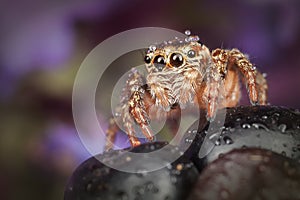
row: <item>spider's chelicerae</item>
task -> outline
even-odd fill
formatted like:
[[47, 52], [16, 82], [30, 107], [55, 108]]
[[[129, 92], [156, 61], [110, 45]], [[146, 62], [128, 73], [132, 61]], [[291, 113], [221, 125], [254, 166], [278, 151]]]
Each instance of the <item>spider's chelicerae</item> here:
[[[211, 51], [204, 45], [199, 42], [199, 37], [187, 34], [186, 38], [182, 39], [177, 38], [157, 45], [151, 45], [147, 51], [144, 59], [147, 72], [147, 76], [142, 76], [138, 71], [133, 68], [124, 88], [121, 101], [118, 110], [120, 119], [126, 131], [132, 146], [137, 146], [141, 144], [136, 135], [134, 127], [136, 123], [147, 139], [153, 141], [153, 135], [149, 124], [151, 120], [166, 117], [173, 109], [198, 108], [205, 110], [208, 120], [213, 120], [216, 114], [217, 109], [225, 107], [233, 107], [237, 105], [241, 96], [240, 85], [240, 79], [241, 77], [247, 88], [250, 101], [253, 105], [259, 104], [263, 105], [267, 103], [267, 84], [265, 78], [248, 59], [246, 55], [241, 52], [237, 49], [216, 49]], [[114, 119], [111, 119], [109, 127], [107, 131], [107, 138], [106, 149], [112, 148], [116, 133], [119, 129]]]

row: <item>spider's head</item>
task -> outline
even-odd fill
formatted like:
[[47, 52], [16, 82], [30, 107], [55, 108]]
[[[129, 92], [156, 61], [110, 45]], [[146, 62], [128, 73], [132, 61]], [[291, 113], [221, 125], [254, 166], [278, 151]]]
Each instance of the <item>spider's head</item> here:
[[203, 45], [199, 43], [199, 36], [188, 36], [182, 40], [178, 38], [173, 39], [175, 40], [166, 41], [160, 44], [156, 45], [151, 45], [147, 51], [144, 59], [147, 69], [149, 73], [161, 72], [176, 71], [180, 71], [187, 68], [201, 65], [201, 60], [205, 59], [204, 53], [205, 54], [209, 53], [209, 50]]

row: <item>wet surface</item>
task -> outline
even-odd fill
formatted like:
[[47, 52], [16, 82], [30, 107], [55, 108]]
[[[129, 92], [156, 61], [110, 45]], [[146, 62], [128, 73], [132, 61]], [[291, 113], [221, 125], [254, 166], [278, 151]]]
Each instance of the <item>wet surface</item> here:
[[191, 193], [189, 200], [220, 200], [224, 199], [237, 200], [241, 199], [246, 200], [258, 199], [271, 200], [296, 199], [300, 199], [300, 165], [294, 160], [273, 152], [266, 150], [250, 148], [248, 149], [238, 149], [234, 150], [213, 162], [204, 169], [194, 189]]
[[[222, 126], [217, 126], [207, 124], [205, 128], [197, 131], [196, 139], [192, 142], [187, 155], [192, 158], [200, 170], [206, 165], [228, 152], [234, 149], [255, 147], [269, 150], [293, 159], [300, 161], [300, 112], [296, 110], [279, 107], [265, 106], [248, 106], [244, 107], [230, 108], [226, 110], [226, 117]], [[194, 137], [195, 133], [190, 130], [197, 130], [198, 122], [194, 123], [189, 130], [191, 133], [186, 136], [185, 138]], [[183, 143], [187, 143], [187, 139]]]
[[[145, 169], [136, 169], [138, 173], [128, 173], [115, 170], [104, 165], [94, 158], [90, 158], [78, 167], [71, 178], [65, 192], [65, 200], [74, 200], [78, 199], [89, 200], [132, 200], [163, 199], [165, 200], [182, 199], [187, 196], [192, 187], [196, 181], [198, 176], [198, 172], [191, 161], [188, 160], [181, 156], [178, 160], [162, 169], [152, 172], [144, 172], [147, 167], [145, 163]], [[134, 166], [134, 162], [139, 162], [128, 157], [124, 158], [120, 156], [120, 151], [111, 151], [98, 156], [104, 157], [112, 162], [120, 163], [120, 165], [130, 165]], [[162, 148], [166, 143], [154, 143], [142, 145], [132, 150], [137, 153], [153, 151]], [[163, 151], [161, 154], [180, 153], [175, 146], [173, 151]], [[157, 159], [157, 162], [164, 162], [164, 160]]]
[[[163, 148], [167, 143], [159, 142], [144, 144], [138, 147], [125, 150], [137, 153], [144, 153], [162, 149], [161, 155], [152, 162], [164, 163], [168, 157], [178, 154], [179, 159], [170, 165], [166, 163], [166, 167], [156, 171], [146, 173], [142, 173], [156, 163], [142, 163], [142, 169], [135, 169], [140, 173], [126, 173], [108, 167], [91, 157], [76, 169], [65, 191], [65, 200], [77, 199], [88, 200], [112, 199], [117, 200], [160, 199], [164, 200], [177, 199], [187, 199], [191, 200], [202, 199], [300, 199], [300, 112], [296, 110], [272, 106], [246, 106], [242, 107], [224, 109], [220, 111], [224, 118], [217, 118], [210, 123], [202, 119], [196, 122], [186, 131], [186, 135], [178, 147]], [[111, 151], [97, 156], [119, 166], [125, 166], [134, 167], [142, 161], [132, 159], [128, 157], [120, 157], [120, 151]], [[182, 149], [188, 149], [183, 154]]]

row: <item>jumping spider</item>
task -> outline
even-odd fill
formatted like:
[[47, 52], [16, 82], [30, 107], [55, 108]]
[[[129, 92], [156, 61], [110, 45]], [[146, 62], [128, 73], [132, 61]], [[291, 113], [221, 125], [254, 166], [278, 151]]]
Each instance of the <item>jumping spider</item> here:
[[[234, 48], [230, 50], [218, 48], [210, 52], [208, 48], [199, 42], [199, 37], [187, 34], [186, 38], [182, 40], [177, 38], [157, 45], [151, 45], [147, 51], [144, 59], [148, 75], [144, 78], [139, 72], [133, 68], [124, 88], [122, 98], [119, 109], [119, 116], [128, 136], [132, 146], [139, 146], [140, 142], [137, 137], [133, 126], [137, 124], [140, 129], [147, 139], [153, 141], [153, 135], [149, 123], [151, 119], [158, 119], [163, 116], [167, 116], [173, 109], [198, 108], [205, 110], [206, 114], [208, 120], [213, 120], [216, 114], [217, 109], [236, 106], [239, 102], [241, 94], [240, 85], [240, 77], [242, 78], [247, 88], [250, 101], [252, 105], [258, 104], [263, 105], [267, 103], [267, 83], [264, 77], [249, 60], [245, 54]], [[116, 133], [119, 129], [114, 119], [111, 119], [107, 133], [107, 138], [106, 149], [112, 148]]]

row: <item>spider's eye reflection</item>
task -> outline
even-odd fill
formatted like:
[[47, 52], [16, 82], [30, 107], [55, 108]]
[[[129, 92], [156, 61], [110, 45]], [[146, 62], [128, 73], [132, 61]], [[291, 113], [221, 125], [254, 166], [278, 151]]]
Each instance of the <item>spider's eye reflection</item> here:
[[165, 67], [166, 63], [165, 58], [163, 56], [159, 55], [155, 57], [153, 63], [155, 67], [159, 70], [161, 70]]
[[170, 65], [174, 67], [180, 67], [183, 63], [183, 56], [181, 54], [177, 53], [173, 53], [172, 55], [171, 53], [170, 60]]

